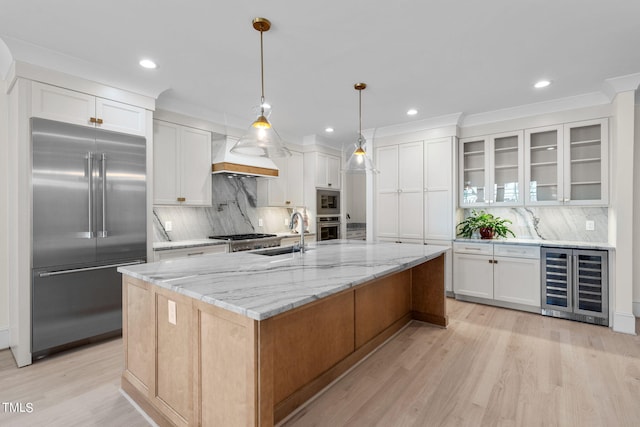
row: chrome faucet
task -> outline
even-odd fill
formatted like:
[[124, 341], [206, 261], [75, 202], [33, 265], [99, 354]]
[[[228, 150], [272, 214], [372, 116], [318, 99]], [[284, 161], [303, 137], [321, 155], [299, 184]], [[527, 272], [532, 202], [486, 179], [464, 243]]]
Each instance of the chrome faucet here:
[[300, 252], [302, 255], [305, 251], [304, 238], [304, 229], [305, 229], [303, 216], [300, 212], [296, 211], [294, 211], [291, 216], [290, 222], [289, 225], [290, 230], [294, 230], [294, 220], [297, 214], [300, 225]]

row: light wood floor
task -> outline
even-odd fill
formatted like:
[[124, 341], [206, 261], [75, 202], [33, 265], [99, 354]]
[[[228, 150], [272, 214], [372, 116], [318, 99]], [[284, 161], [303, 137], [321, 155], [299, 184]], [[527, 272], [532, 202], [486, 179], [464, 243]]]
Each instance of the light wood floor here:
[[[417, 322], [412, 324], [301, 411], [282, 424], [287, 427], [333, 426], [640, 426], [640, 337], [614, 333], [610, 329], [520, 312], [461, 302], [448, 299], [450, 326], [445, 330]], [[122, 364], [122, 342], [118, 339], [45, 359], [25, 368], [17, 369], [9, 351], [0, 351], [0, 402], [32, 402], [35, 410], [30, 414], [7, 414], [0, 405], [0, 426], [147, 426], [146, 422], [118, 391]]]

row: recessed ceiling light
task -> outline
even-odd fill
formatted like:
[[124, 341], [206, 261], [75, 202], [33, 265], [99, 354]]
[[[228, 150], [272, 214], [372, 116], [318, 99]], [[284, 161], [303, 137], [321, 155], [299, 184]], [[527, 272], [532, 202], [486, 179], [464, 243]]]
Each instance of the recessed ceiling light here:
[[327, 127], [325, 130], [325, 132], [330, 133], [334, 132], [334, 128], [331, 127]]
[[407, 111], [407, 115], [413, 116], [411, 115], [415, 115], [419, 112], [415, 109], [410, 109]]
[[538, 89], [547, 87], [548, 86], [552, 83], [551, 82], [547, 80], [541, 80], [534, 84], [534, 87]]
[[142, 59], [141, 61], [140, 59], [139, 65], [145, 68], [149, 69], [153, 69], [157, 68], [157, 64], [153, 61], [149, 59]]

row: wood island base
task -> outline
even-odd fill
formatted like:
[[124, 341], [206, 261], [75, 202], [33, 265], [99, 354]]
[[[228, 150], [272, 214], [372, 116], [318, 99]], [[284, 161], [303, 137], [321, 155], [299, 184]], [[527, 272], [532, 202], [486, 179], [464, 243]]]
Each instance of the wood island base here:
[[123, 331], [125, 366], [122, 378], [122, 388], [159, 426], [273, 426], [345, 372], [413, 319], [429, 322], [443, 327], [447, 326], [444, 279], [444, 254], [409, 269], [382, 277], [261, 321], [249, 318], [123, 274]]

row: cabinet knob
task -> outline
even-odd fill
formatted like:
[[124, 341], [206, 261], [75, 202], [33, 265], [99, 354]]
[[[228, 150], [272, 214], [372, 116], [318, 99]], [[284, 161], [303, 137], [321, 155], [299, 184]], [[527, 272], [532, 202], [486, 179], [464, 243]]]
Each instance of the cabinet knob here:
[[328, 186], [330, 187], [333, 185], [330, 183], [328, 183]]
[[184, 197], [178, 197], [177, 200], [179, 202], [185, 202], [186, 200], [186, 198]]
[[99, 124], [103, 124], [103, 119], [99, 118], [97, 120], [96, 118], [96, 123]]
[[98, 120], [94, 117], [90, 117], [90, 120], [89, 118], [90, 123], [96, 123], [97, 121]]
[[288, 205], [291, 204], [291, 201], [286, 201], [284, 202]]

